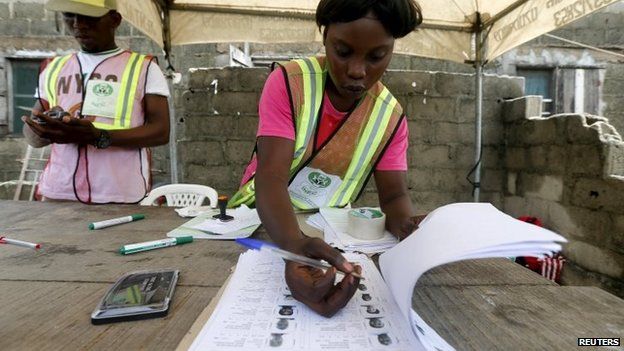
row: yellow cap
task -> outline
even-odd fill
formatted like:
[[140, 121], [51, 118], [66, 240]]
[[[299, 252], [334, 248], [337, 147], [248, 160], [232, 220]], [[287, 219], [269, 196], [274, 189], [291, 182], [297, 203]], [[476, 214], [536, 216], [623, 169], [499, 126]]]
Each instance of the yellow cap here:
[[53, 11], [73, 13], [91, 17], [101, 17], [107, 14], [109, 11], [118, 9], [116, 0], [49, 0], [46, 4], [46, 9]]

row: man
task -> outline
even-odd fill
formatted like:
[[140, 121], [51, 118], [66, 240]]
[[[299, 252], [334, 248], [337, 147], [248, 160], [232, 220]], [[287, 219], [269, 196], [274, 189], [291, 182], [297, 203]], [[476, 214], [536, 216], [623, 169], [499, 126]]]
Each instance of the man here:
[[31, 117], [21, 117], [25, 123], [24, 134], [29, 144], [36, 147], [52, 144], [50, 159], [41, 177], [37, 193], [45, 199], [62, 200], [75, 200], [86, 203], [135, 203], [140, 201], [150, 189], [150, 155], [148, 147], [166, 144], [169, 138], [168, 87], [162, 72], [151, 56], [142, 55], [118, 48], [115, 42], [115, 32], [122, 20], [114, 0], [89, 1], [85, 0], [49, 0], [46, 5], [47, 10], [61, 12], [67, 29], [75, 38], [81, 49], [78, 53], [57, 57], [50, 61], [40, 75], [36, 103]]

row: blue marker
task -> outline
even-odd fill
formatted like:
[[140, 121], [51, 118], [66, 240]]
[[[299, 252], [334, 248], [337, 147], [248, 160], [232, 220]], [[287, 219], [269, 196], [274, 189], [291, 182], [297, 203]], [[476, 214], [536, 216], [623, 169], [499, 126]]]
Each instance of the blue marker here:
[[[325, 262], [289, 252], [279, 248], [273, 244], [265, 242], [260, 240], [247, 238], [235, 239], [235, 241], [241, 245], [251, 249], [267, 252], [267, 251], [277, 255], [284, 259], [314, 267], [325, 269], [333, 268], [332, 266]], [[350, 273], [357, 278], [364, 279], [362, 276], [355, 272]], [[337, 270], [337, 274], [347, 274]]]

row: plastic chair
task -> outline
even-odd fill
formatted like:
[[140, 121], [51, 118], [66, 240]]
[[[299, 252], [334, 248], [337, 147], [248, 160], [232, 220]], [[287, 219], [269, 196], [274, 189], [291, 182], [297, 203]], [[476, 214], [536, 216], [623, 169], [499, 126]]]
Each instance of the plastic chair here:
[[164, 195], [168, 207], [176, 207], [201, 206], [206, 198], [208, 198], [210, 207], [217, 208], [218, 194], [216, 190], [208, 186], [193, 184], [169, 184], [153, 189], [139, 204], [143, 206], [158, 206], [157, 200]]

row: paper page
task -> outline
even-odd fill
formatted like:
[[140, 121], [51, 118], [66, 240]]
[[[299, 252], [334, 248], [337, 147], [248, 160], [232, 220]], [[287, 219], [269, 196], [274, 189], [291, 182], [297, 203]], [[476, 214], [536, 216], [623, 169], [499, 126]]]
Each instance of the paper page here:
[[210, 206], [188, 206], [186, 207], [173, 209], [182, 217], [196, 217], [202, 215], [214, 214], [218, 214], [219, 210]]
[[241, 229], [260, 224], [261, 222], [256, 209], [250, 209], [244, 205], [233, 210], [226, 210], [226, 214], [233, 216], [235, 218], [230, 221], [222, 221], [218, 219], [211, 218], [207, 218], [200, 223], [193, 225], [191, 228], [200, 230], [206, 232], [217, 234], [225, 234], [237, 231]]
[[212, 316], [195, 339], [190, 350], [226, 351], [231, 350], [289, 350], [293, 351], [330, 350], [364, 351], [373, 350], [415, 351], [424, 350], [413, 333], [410, 326], [402, 316], [391, 294], [373, 263], [363, 255], [347, 254], [346, 259], [361, 264], [365, 278], [356, 294], [344, 308], [331, 318], [322, 317], [292, 298], [284, 280], [284, 261], [265, 252], [249, 251], [241, 255], [233, 276]]
[[[194, 239], [230, 240], [249, 237], [261, 225], [258, 223], [248, 227], [222, 234], [218, 234], [200, 230], [193, 227], [202, 223], [208, 220], [212, 220], [212, 215], [219, 213], [219, 209], [214, 209], [211, 211], [204, 211], [204, 213], [199, 214], [194, 218], [167, 233], [167, 237], [193, 236]], [[227, 210], [227, 213], [231, 214], [233, 210]]]
[[312, 215], [311, 215], [306, 218], [306, 223], [311, 226], [320, 230], [324, 230], [323, 229], [326, 223], [322, 216], [320, 213], [316, 213]]
[[415, 333], [418, 337], [420, 341], [427, 350], [444, 351], [451, 351], [455, 349], [450, 345], [431, 328], [416, 312], [412, 310], [411, 313], [411, 317], [412, 327]]
[[385, 241], [371, 241], [370, 243], [362, 244], [354, 244], [348, 245], [344, 243], [330, 225], [326, 225], [324, 229], [324, 240], [329, 244], [344, 251], [348, 252], [352, 252], [370, 254], [384, 252], [389, 249], [396, 245], [396, 241], [389, 242]]
[[[513, 253], [514, 255], [550, 253], [554, 242], [566, 242], [563, 237], [543, 228], [518, 220], [503, 213], [490, 204], [484, 203], [458, 203], [441, 207], [430, 213], [420, 225], [419, 229], [393, 248], [380, 256], [380, 265], [381, 271], [404, 317], [412, 323], [412, 307], [411, 303], [414, 286], [421, 275], [433, 267], [468, 258], [505, 257]], [[535, 243], [534, 247], [528, 247], [526, 243]]]

